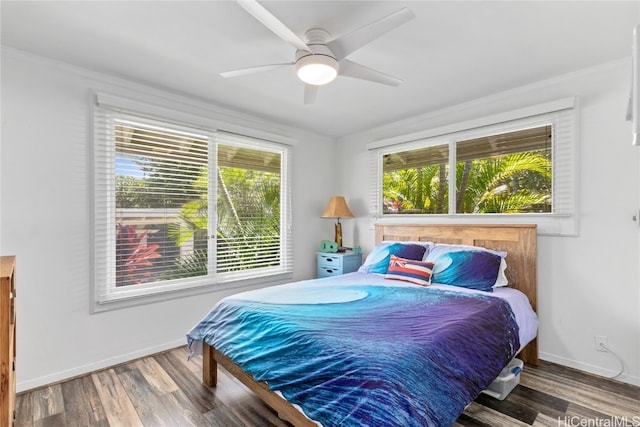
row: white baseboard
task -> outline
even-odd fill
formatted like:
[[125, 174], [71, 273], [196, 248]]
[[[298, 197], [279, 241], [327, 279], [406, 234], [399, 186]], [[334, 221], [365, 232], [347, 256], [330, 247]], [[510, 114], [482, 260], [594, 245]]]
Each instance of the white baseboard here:
[[25, 381], [17, 382], [16, 389], [18, 393], [55, 383], [106, 368], [133, 360], [153, 354], [172, 349], [186, 344], [185, 338], [132, 352], [78, 367]]
[[[616, 375], [619, 372], [588, 364], [563, 357], [543, 352], [539, 352], [539, 357], [540, 359], [583, 371], [604, 377], [610, 378]], [[630, 384], [637, 386], [640, 386], [640, 376], [634, 375], [630, 375], [624, 371], [619, 377], [615, 378], [615, 380]]]
[[[95, 371], [113, 366], [146, 356], [175, 348], [185, 344], [185, 339], [178, 340], [147, 348], [90, 364], [25, 381], [18, 382], [16, 385], [17, 392], [21, 392], [55, 383]], [[540, 359], [605, 377], [613, 377], [617, 372], [552, 354], [540, 352]], [[619, 377], [616, 380], [638, 386], [640, 386], [640, 377], [624, 373]]]

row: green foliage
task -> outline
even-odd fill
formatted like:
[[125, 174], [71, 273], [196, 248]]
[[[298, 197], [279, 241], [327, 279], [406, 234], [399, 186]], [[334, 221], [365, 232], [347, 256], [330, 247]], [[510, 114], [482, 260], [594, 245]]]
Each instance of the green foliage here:
[[[198, 199], [199, 195], [203, 190], [202, 186], [197, 183], [207, 166], [198, 166], [191, 163], [170, 162], [165, 161], [161, 164], [157, 162], [146, 163], [137, 161], [140, 168], [145, 171], [143, 179], [127, 175], [116, 175], [116, 208], [145, 208], [149, 209], [160, 208], [179, 208], [186, 202]], [[180, 177], [175, 176], [175, 170], [180, 170]], [[206, 185], [204, 190], [206, 194]]]
[[[510, 213], [551, 212], [551, 164], [548, 153], [525, 152], [484, 159], [479, 159], [466, 162], [458, 162], [456, 166], [456, 213]], [[412, 168], [390, 172], [383, 174], [384, 213], [423, 214], [448, 214], [448, 182], [446, 165], [431, 165], [420, 168]]]
[[[216, 235], [218, 271], [231, 271], [280, 264], [280, 174], [250, 169], [227, 167], [220, 167], [216, 169], [217, 189], [217, 214]], [[145, 177], [139, 179], [128, 176], [116, 176], [117, 208], [181, 208], [176, 221], [167, 224], [167, 233], [177, 248], [192, 240], [196, 249], [192, 253], [176, 256], [175, 261], [167, 264], [164, 280], [205, 275], [208, 271], [208, 252], [206, 248], [209, 241], [209, 226], [208, 197], [209, 175], [206, 167], [173, 164], [169, 166], [180, 168], [180, 179], [175, 181], [175, 170], [170, 174], [162, 172], [168, 163], [164, 160], [162, 164], [144, 163]]]
[[420, 168], [414, 168], [395, 171], [384, 174], [383, 183], [385, 206], [385, 211], [397, 213], [428, 214], [447, 213], [448, 197], [447, 166], [443, 165], [434, 165]]
[[195, 194], [200, 194], [199, 198], [187, 202], [183, 204], [176, 223], [172, 223], [168, 224], [168, 234], [175, 242], [176, 246], [180, 246], [192, 238], [203, 238], [206, 240], [208, 232], [208, 198], [207, 194], [208, 178], [208, 169], [202, 168], [198, 177], [193, 181], [192, 185]]
[[116, 175], [116, 206], [119, 208], [140, 208], [149, 207], [150, 203], [148, 199], [147, 194], [144, 190], [146, 186], [145, 180], [126, 175]]
[[[275, 266], [279, 263], [280, 211], [280, 178], [278, 174], [238, 168], [220, 167], [217, 171], [217, 185], [218, 183], [216, 240], [218, 256], [218, 271], [229, 271], [240, 270], [269, 264], [269, 258]], [[208, 236], [208, 199], [206, 191], [199, 199], [183, 204], [177, 222], [169, 225], [169, 234], [178, 246], [191, 239], [206, 241]], [[170, 277], [190, 277], [196, 275], [207, 274], [208, 263], [207, 252], [202, 250], [180, 258], [170, 273]], [[206, 187], [208, 183], [208, 174], [204, 170], [199, 178], [193, 182], [193, 187]]]
[[[546, 211], [550, 211], [551, 163], [545, 156], [535, 152], [524, 152], [493, 158], [472, 161], [466, 187], [462, 188], [458, 184], [458, 190], [462, 195], [457, 204], [457, 213], [522, 213], [533, 212], [534, 208], [547, 203]], [[460, 162], [457, 166], [457, 182], [462, 182], [463, 178], [464, 163]]]
[[217, 235], [219, 271], [229, 271], [246, 269], [254, 266], [277, 265], [279, 261], [280, 217], [280, 174], [236, 168], [225, 167], [218, 170], [218, 197], [217, 204], [218, 212]]
[[176, 259], [174, 266], [167, 272], [166, 278], [167, 280], [187, 278], [207, 275], [208, 271], [208, 257], [207, 250], [195, 250], [193, 253], [184, 255]]
[[[193, 163], [172, 161], [165, 159], [161, 162], [151, 162], [144, 167], [148, 174], [148, 178], [145, 179], [145, 187], [149, 190], [147, 198], [148, 207], [159, 208], [180, 208], [184, 203], [197, 199], [200, 192], [199, 187], [195, 184], [207, 166], [198, 165]], [[176, 176], [176, 171], [179, 171], [179, 176]]]

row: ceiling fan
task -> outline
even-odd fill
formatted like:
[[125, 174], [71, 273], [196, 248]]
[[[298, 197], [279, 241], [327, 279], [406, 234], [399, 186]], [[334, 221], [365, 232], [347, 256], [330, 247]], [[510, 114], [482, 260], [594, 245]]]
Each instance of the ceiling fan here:
[[319, 86], [332, 82], [337, 76], [344, 76], [366, 80], [393, 86], [398, 86], [402, 80], [364, 66], [346, 59], [349, 54], [377, 38], [416, 17], [409, 8], [403, 8], [331, 41], [330, 34], [323, 29], [317, 28], [309, 29], [305, 34], [305, 42], [278, 19], [255, 0], [236, 0], [242, 7], [269, 29], [285, 41], [296, 47], [295, 58], [293, 62], [257, 66], [219, 73], [223, 78], [234, 77], [286, 67], [295, 67], [298, 77], [305, 83], [304, 104], [312, 104], [315, 100]]

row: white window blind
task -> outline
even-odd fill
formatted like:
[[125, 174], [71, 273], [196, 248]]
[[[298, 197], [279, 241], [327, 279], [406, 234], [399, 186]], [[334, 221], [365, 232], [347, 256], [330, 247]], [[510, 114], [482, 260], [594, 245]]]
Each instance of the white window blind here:
[[[513, 112], [507, 114], [508, 120], [498, 115], [488, 119], [480, 119], [471, 123], [482, 122], [482, 126], [465, 128], [463, 123], [452, 131], [424, 131], [433, 136], [402, 142], [396, 137], [387, 144], [380, 142], [370, 144], [371, 172], [370, 179], [370, 217], [380, 221], [390, 220], [399, 221], [403, 217], [412, 218], [436, 218], [440, 222], [477, 222], [536, 223], [540, 234], [577, 235], [576, 172], [576, 115], [574, 104], [564, 100], [543, 106], [535, 106], [522, 111], [529, 113], [534, 110], [535, 114], [515, 118]], [[540, 213], [508, 213], [474, 214], [457, 212], [456, 190], [460, 188], [456, 186], [456, 174], [448, 173], [469, 159], [507, 155], [522, 151], [550, 151], [552, 170], [550, 212]], [[413, 163], [425, 165], [446, 165], [449, 203], [439, 215], [423, 214], [396, 214], [388, 202], [389, 194], [384, 205], [383, 170], [410, 169]], [[544, 136], [550, 131], [550, 139]], [[548, 111], [540, 111], [549, 106]]]
[[217, 272], [220, 277], [235, 279], [255, 276], [255, 269], [261, 269], [263, 274], [271, 270], [275, 272], [292, 272], [291, 212], [289, 198], [282, 195], [289, 194], [287, 160], [288, 151], [281, 146], [272, 143], [227, 132], [218, 132], [216, 136], [217, 158], [217, 243]]
[[124, 300], [143, 300], [147, 297], [218, 286], [238, 285], [252, 279], [286, 277], [292, 274], [288, 157], [289, 148], [285, 145], [211, 129], [200, 128], [115, 106], [114, 97], [104, 97], [109, 101], [101, 105], [99, 96], [94, 112], [94, 276], [93, 299], [95, 312], [107, 309]]

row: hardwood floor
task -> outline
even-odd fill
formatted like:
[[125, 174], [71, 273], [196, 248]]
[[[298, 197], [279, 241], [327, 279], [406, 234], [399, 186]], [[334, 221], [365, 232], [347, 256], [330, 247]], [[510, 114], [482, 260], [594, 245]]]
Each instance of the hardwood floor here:
[[[201, 357], [187, 362], [186, 346], [175, 349], [46, 387], [19, 394], [17, 398], [16, 426], [225, 426], [289, 426], [240, 383], [220, 368], [217, 388], [208, 388], [201, 383]], [[525, 366], [519, 384], [503, 402], [482, 394], [473, 402], [454, 426], [640, 426], [640, 388], [587, 374], [547, 362], [542, 361], [539, 367]]]

